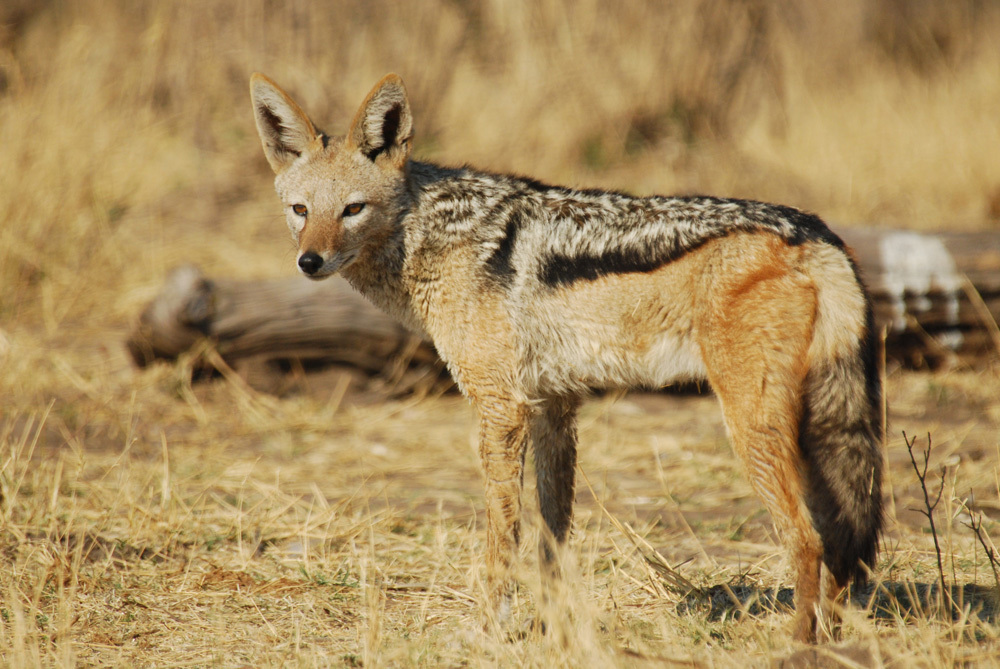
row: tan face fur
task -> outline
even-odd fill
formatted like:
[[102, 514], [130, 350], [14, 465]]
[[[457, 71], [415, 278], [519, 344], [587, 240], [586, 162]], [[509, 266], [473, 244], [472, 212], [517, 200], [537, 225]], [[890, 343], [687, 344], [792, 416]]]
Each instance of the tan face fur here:
[[391, 233], [401, 201], [399, 194], [404, 188], [412, 125], [405, 89], [397, 76], [389, 75], [376, 85], [362, 104], [345, 138], [332, 139], [319, 132], [298, 105], [267, 77], [256, 73], [251, 80], [251, 92], [257, 125], [267, 159], [276, 173], [275, 187], [284, 208], [287, 224], [298, 247], [297, 264], [301, 272], [312, 279], [320, 279], [345, 269], [370, 247], [377, 247]]
[[[388, 210], [384, 203], [394, 202], [395, 181], [402, 182], [401, 176], [394, 179], [362, 155], [343, 148], [340, 142], [335, 141], [325, 148], [320, 144], [317, 151], [297, 160], [287, 169], [276, 176], [275, 187], [284, 208], [289, 229], [298, 246], [299, 257], [308, 252], [318, 253], [325, 262], [320, 270], [309, 276], [315, 279], [322, 278], [345, 268], [359, 256], [366, 244], [383, 238], [389, 231], [395, 212]], [[352, 175], [350, 180], [326, 178], [331, 171]], [[304, 215], [295, 211], [304, 207]]]

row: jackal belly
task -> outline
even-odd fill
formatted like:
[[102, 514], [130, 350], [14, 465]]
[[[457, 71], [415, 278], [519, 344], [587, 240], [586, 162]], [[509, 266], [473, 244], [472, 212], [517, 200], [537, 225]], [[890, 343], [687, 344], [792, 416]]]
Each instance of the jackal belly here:
[[681, 381], [703, 379], [706, 373], [699, 353], [690, 340], [679, 338], [669, 333], [663, 333], [649, 338], [647, 345], [642, 347], [626, 345], [604, 337], [591, 337], [584, 333], [562, 333], [563, 336], [551, 337], [548, 342], [537, 343], [526, 352], [523, 370], [525, 385], [543, 394], [583, 391], [592, 388], [659, 388]]
[[590, 388], [634, 387], [659, 388], [676, 382], [704, 378], [706, 372], [694, 336], [694, 307], [691, 292], [676, 272], [665, 268], [657, 272], [604, 277], [540, 295], [528, 302], [533, 308], [519, 313], [520, 334], [524, 343], [523, 372], [525, 385], [542, 393], [577, 392]]

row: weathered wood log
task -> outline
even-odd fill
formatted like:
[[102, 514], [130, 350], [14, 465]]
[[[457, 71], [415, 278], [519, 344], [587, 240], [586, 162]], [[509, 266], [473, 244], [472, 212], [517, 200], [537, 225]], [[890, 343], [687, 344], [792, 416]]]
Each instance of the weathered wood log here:
[[[188, 351], [207, 336], [220, 354], [231, 365], [248, 358], [348, 363], [371, 373], [385, 372], [386, 364], [404, 355], [421, 365], [437, 359], [432, 347], [412, 335], [365, 300], [338, 277], [316, 283], [297, 277], [255, 281], [211, 280], [196, 268], [188, 266], [173, 271], [161, 292], [145, 310], [127, 342], [133, 358], [140, 367], [158, 358], [174, 358]], [[876, 325], [886, 330], [887, 355], [911, 365], [955, 360], [955, 355], [992, 355], [1000, 350], [1000, 332], [995, 324], [1000, 317], [1000, 233], [945, 233], [932, 235], [872, 229], [844, 228], [839, 231], [853, 252], [874, 299]]]
[[147, 307], [127, 341], [128, 349], [137, 365], [144, 366], [157, 359], [173, 359], [190, 350], [207, 337], [213, 341], [218, 352], [230, 366], [244, 359], [295, 359], [310, 361], [347, 363], [372, 373], [382, 372], [390, 362], [404, 354], [415, 363], [432, 363], [437, 357], [432, 348], [368, 302], [338, 276], [319, 283], [297, 277], [251, 281], [209, 279], [195, 266], [181, 266], [169, 275], [162, 290]]
[[837, 231], [852, 249], [873, 299], [876, 324], [886, 330], [887, 356], [914, 365], [953, 362], [957, 356], [972, 357], [1000, 353], [1000, 331], [996, 328], [1000, 315], [1000, 233], [949, 233], [923, 234], [905, 231], [845, 227]]

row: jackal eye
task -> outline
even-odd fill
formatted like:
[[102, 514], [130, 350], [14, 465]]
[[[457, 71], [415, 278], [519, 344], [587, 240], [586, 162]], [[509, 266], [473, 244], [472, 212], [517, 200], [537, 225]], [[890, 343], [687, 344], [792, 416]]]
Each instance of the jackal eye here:
[[365, 203], [353, 203], [346, 206], [343, 212], [343, 217], [353, 216], [359, 214], [365, 207]]
[[296, 204], [292, 205], [293, 212], [297, 215], [303, 217], [307, 215], [308, 211], [307, 207], [302, 204]]

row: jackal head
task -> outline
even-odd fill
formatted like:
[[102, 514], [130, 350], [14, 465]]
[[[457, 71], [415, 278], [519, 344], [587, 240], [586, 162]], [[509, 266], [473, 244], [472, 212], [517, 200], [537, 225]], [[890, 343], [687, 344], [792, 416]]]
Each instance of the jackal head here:
[[412, 138], [412, 118], [403, 81], [395, 74], [386, 75], [368, 94], [354, 118], [349, 130], [344, 138], [332, 138], [317, 129], [300, 107], [275, 83], [259, 72], [251, 76], [250, 89], [257, 127], [266, 157], [276, 175], [275, 188], [283, 203], [288, 225], [298, 246], [297, 266], [304, 275], [318, 280], [346, 268], [365, 252], [382, 244], [392, 234], [401, 211], [406, 204], [406, 173]]

